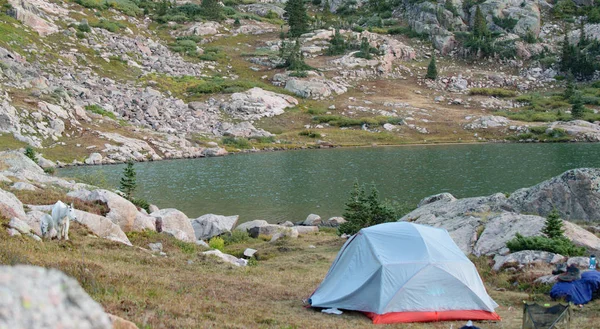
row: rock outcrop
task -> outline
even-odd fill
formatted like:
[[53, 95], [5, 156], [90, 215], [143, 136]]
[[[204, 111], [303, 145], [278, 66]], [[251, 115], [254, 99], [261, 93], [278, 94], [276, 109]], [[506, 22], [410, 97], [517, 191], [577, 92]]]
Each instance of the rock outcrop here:
[[0, 300], [0, 328], [51, 328], [74, 329], [113, 329], [111, 323], [102, 306], [89, 297], [76, 280], [67, 276], [58, 270], [41, 268], [32, 266], [19, 265], [14, 267], [8, 266], [0, 266], [0, 289], [2, 293]]
[[531, 213], [545, 216], [552, 211], [553, 207], [557, 209], [562, 218], [569, 220], [600, 221], [600, 169], [594, 168], [583, 168], [579, 169], [570, 170], [558, 176], [529, 188], [520, 189], [511, 194], [508, 201], [514, 209], [522, 213]]
[[238, 222], [239, 216], [224, 216], [211, 214], [207, 214], [192, 220], [192, 226], [194, 230], [196, 240], [205, 240], [226, 233], [231, 232]]
[[108, 206], [110, 211], [106, 214], [106, 218], [108, 218], [118, 225], [125, 232], [129, 232], [133, 230], [135, 220], [138, 215], [137, 207], [129, 201], [115, 193], [107, 190], [98, 189], [93, 191], [83, 190], [74, 191], [69, 193], [67, 195], [86, 201], [98, 201], [104, 203]]
[[270, 117], [282, 114], [286, 108], [292, 107], [297, 105], [298, 101], [293, 97], [268, 91], [256, 87], [241, 93], [232, 93], [230, 102], [222, 103], [222, 108], [233, 117], [237, 119], [248, 120], [256, 120], [265, 117]]
[[[600, 214], [597, 213], [600, 200], [600, 169], [583, 168], [570, 170], [556, 177], [529, 188], [520, 189], [507, 198], [504, 194], [498, 193], [491, 196], [457, 199], [447, 193], [431, 196], [421, 201], [418, 208], [404, 216], [401, 220], [445, 228], [463, 252], [478, 255], [506, 254], [508, 250], [505, 246], [506, 242], [514, 237], [516, 233], [526, 236], [540, 235], [545, 222], [545, 216], [555, 207], [564, 219], [574, 219], [591, 221], [600, 219]], [[572, 223], [564, 222], [565, 235], [576, 244], [592, 250], [598, 250], [600, 240], [595, 235]]]
[[[156, 221], [161, 223], [160, 226], [162, 228], [162, 232], [168, 233], [181, 240], [187, 242], [195, 242], [195, 233], [190, 220], [184, 213], [176, 209], [168, 208], [151, 213], [150, 216], [154, 217]], [[160, 227], [157, 222], [157, 227]]]

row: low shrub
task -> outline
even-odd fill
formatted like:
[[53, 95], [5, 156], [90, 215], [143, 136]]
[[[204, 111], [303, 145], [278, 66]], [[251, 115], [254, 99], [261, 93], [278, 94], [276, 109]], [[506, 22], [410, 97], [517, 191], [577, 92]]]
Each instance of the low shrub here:
[[33, 161], [36, 162], [37, 162], [37, 153], [32, 147], [28, 146], [27, 148], [26, 146], [25, 152], [24, 154]]
[[97, 28], [101, 28], [109, 31], [114, 33], [125, 27], [122, 23], [105, 19], [101, 19], [96, 23], [92, 23], [91, 26]]
[[224, 245], [229, 245], [247, 242], [251, 240], [252, 239], [249, 234], [245, 231], [239, 230], [234, 230], [229, 234], [223, 235], [222, 238], [224, 241]]
[[77, 29], [82, 32], [90, 32], [91, 30], [90, 26], [86, 23], [82, 23], [77, 25]]
[[89, 111], [93, 113], [98, 114], [103, 116], [108, 117], [114, 120], [116, 120], [116, 117], [114, 113], [106, 110], [104, 109], [100, 106], [96, 104], [91, 104], [93, 105], [89, 105], [85, 106], [85, 110]]
[[214, 237], [210, 239], [208, 244], [211, 248], [223, 251], [225, 246], [225, 242], [223, 238], [219, 237]]
[[310, 130], [304, 130], [298, 133], [301, 136], [306, 136], [312, 138], [320, 138], [321, 136], [321, 134]]
[[509, 97], [513, 97], [517, 96], [517, 95], [516, 91], [503, 89], [501, 88], [472, 88], [469, 92], [470, 95], [476, 95], [491, 96], [504, 98]]
[[150, 205], [147, 200], [139, 198], [132, 198], [130, 201], [136, 206], [139, 208], [146, 210], [147, 213], [150, 213], [149, 205], [150, 207]]
[[517, 233], [515, 237], [506, 243], [506, 245], [509, 249], [511, 253], [524, 250], [535, 250], [546, 251], [560, 254], [564, 256], [583, 256], [585, 253], [585, 248], [576, 246], [566, 237], [552, 239], [544, 236], [535, 236], [525, 237]]
[[240, 149], [248, 149], [252, 148], [252, 146], [248, 140], [246, 138], [229, 136], [226, 136], [222, 138], [222, 142], [224, 145], [228, 145]]

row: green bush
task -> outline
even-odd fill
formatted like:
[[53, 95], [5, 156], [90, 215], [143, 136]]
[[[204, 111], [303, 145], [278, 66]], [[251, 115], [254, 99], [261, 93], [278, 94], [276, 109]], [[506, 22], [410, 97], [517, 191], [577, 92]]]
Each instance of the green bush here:
[[96, 23], [92, 23], [91, 26], [97, 28], [101, 28], [109, 31], [114, 33], [119, 31], [120, 29], [125, 27], [122, 23], [105, 19], [101, 19]]
[[498, 26], [508, 31], [512, 31], [518, 22], [518, 19], [515, 19], [510, 17], [502, 18], [495, 16], [493, 16], [493, 22]]
[[48, 168], [44, 168], [44, 172], [47, 174], [52, 175], [54, 175], [56, 171], [56, 168], [54, 167], [46, 167]]
[[77, 29], [82, 32], [90, 32], [91, 30], [90, 26], [86, 23], [82, 23], [77, 25]]
[[297, 133], [301, 136], [306, 136], [312, 138], [320, 138], [321, 136], [321, 134], [310, 130], [304, 130]]
[[248, 149], [252, 148], [252, 146], [247, 139], [241, 137], [237, 138], [232, 136], [226, 136], [222, 138], [222, 144], [227, 145], [235, 147], [239, 149]]
[[533, 250], [546, 251], [560, 254], [564, 256], [583, 256], [585, 253], [585, 248], [576, 246], [567, 238], [557, 238], [553, 239], [541, 236], [535, 236], [525, 237], [517, 233], [516, 237], [506, 243], [506, 245], [509, 249], [511, 253], [524, 250]]
[[268, 19], [278, 19], [279, 17], [279, 16], [276, 12], [269, 10], [264, 17]]
[[27, 148], [26, 146], [25, 152], [24, 154], [33, 161], [37, 163], [37, 153], [33, 148], [28, 146]]
[[223, 235], [222, 238], [224, 241], [224, 245], [229, 245], [243, 243], [250, 241], [252, 239], [248, 233], [247, 231], [238, 230], [234, 230], [229, 234]]
[[491, 96], [504, 98], [509, 97], [514, 97], [517, 95], [516, 91], [503, 89], [501, 88], [471, 88], [469, 92], [470, 95], [476, 95]]
[[379, 193], [373, 184], [370, 192], [367, 196], [364, 185], [360, 186], [356, 181], [349, 199], [345, 205], [346, 209], [342, 217], [348, 221], [339, 226], [338, 230], [338, 234], [347, 234], [351, 235], [355, 234], [363, 228], [382, 223], [396, 221], [397, 219], [393, 208], [383, 203], [379, 199]]
[[91, 104], [93, 105], [89, 105], [85, 106], [85, 110], [89, 111], [93, 113], [98, 114], [103, 116], [108, 117], [114, 120], [116, 120], [116, 117], [114, 113], [106, 110], [104, 109], [100, 106], [96, 104]]
[[149, 205], [150, 207], [150, 205], [147, 200], [138, 198], [131, 198], [131, 200], [130, 200], [133, 204], [139, 208], [146, 210], [147, 213], [150, 213]]
[[542, 231], [546, 236], [535, 236], [525, 237], [518, 233], [517, 233], [515, 237], [506, 243], [511, 252], [515, 252], [523, 250], [535, 250], [546, 251], [560, 254], [564, 256], [583, 256], [586, 250], [582, 247], [578, 247], [571, 241], [564, 236], [563, 224], [555, 208], [548, 216]]
[[197, 46], [195, 41], [188, 39], [177, 39], [175, 43], [172, 43], [168, 45], [171, 50], [178, 53], [183, 53], [191, 57], [197, 57], [198, 55], [197, 50]]
[[224, 239], [220, 237], [214, 237], [210, 239], [208, 245], [213, 249], [218, 249], [216, 250], [224, 251], [225, 243]]

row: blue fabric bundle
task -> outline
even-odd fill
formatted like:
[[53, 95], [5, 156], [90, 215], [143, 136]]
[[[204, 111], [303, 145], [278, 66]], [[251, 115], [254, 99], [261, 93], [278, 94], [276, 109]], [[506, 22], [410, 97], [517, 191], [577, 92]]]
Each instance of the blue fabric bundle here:
[[577, 305], [585, 304], [592, 300], [594, 293], [600, 289], [600, 272], [596, 271], [589, 271], [581, 273], [581, 279], [570, 282], [557, 282], [552, 288], [549, 295], [554, 299], [564, 298], [566, 302], [571, 302]]

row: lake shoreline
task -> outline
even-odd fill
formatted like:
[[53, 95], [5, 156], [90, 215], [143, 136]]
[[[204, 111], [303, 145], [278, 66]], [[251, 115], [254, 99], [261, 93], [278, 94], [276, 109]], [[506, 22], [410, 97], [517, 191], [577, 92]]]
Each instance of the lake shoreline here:
[[[135, 161], [137, 163], [156, 162], [160, 162], [178, 160], [196, 159], [231, 156], [245, 154], [280, 152], [294, 151], [317, 150], [347, 149], [360, 148], [374, 148], [397, 147], [428, 146], [470, 145], [501, 144], [556, 144], [557, 142], [545, 142], [541, 141], [523, 142], [516, 142], [504, 140], [499, 140], [495, 141], [471, 141], [465, 142], [461, 141], [451, 142], [411, 143], [397, 144], [356, 145], [348, 146], [337, 145], [322, 147], [315, 145], [316, 147], [279, 148], [250, 149], [228, 152], [227, 154], [219, 156], [180, 157], [164, 158], [159, 160]], [[81, 163], [62, 163], [58, 168], [87, 167], [121, 165], [127, 162], [89, 164], [80, 162]], [[558, 142], [560, 144], [570, 144], [574, 143], [581, 144], [587, 144], [595, 142], [572, 141], [567, 142]]]

